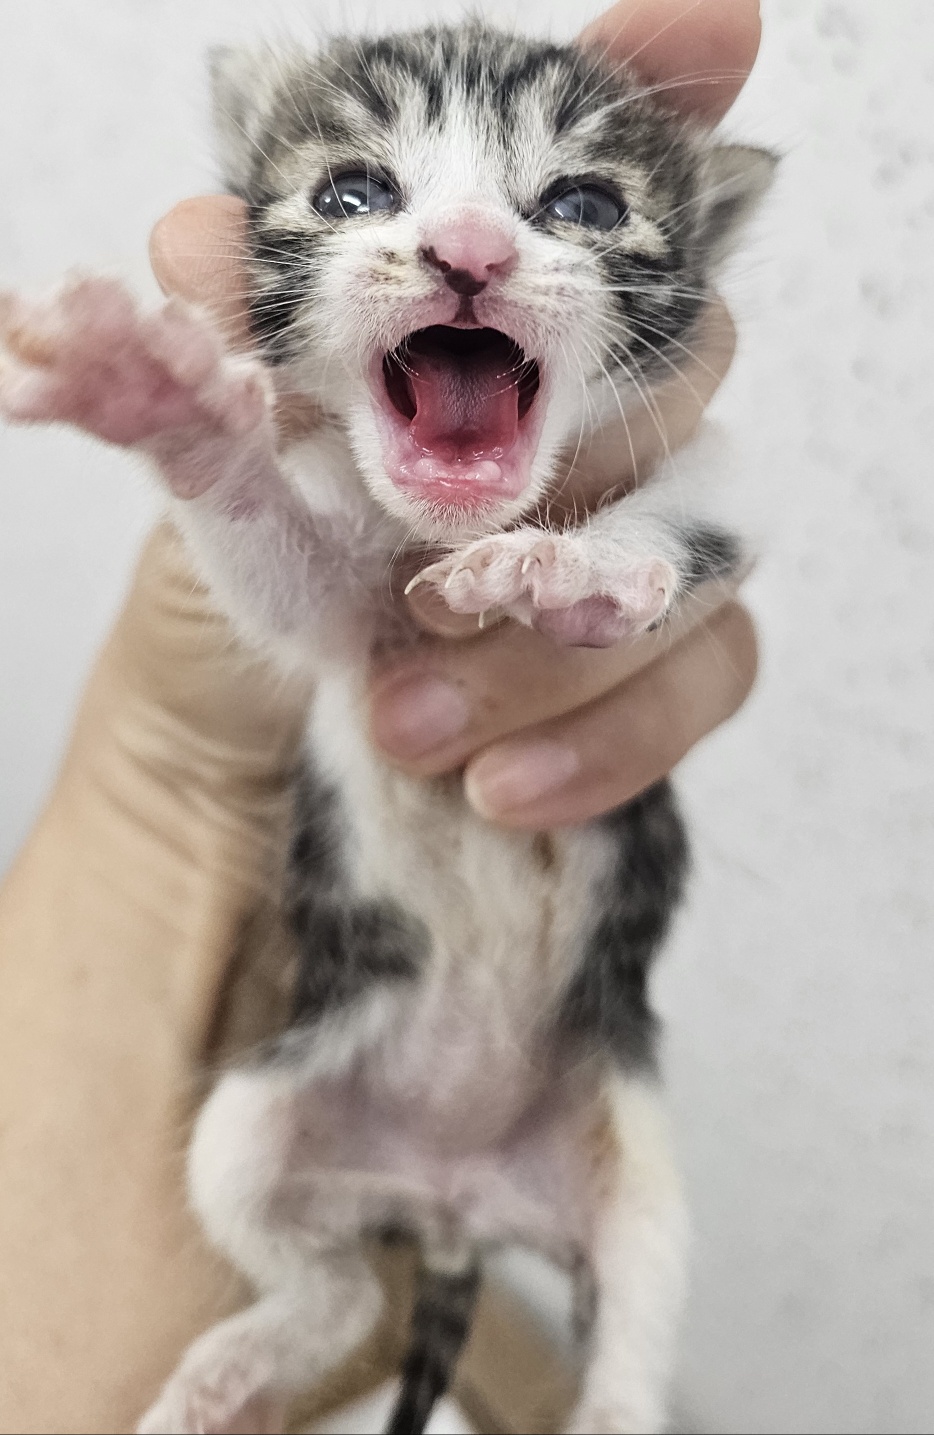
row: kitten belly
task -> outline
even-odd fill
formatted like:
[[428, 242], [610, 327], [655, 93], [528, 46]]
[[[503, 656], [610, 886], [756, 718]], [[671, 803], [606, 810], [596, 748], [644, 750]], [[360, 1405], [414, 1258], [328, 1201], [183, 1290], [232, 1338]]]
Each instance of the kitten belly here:
[[554, 1082], [562, 1060], [555, 1029], [558, 1007], [594, 924], [594, 894], [612, 862], [612, 847], [596, 828], [544, 835], [503, 832], [480, 819], [463, 799], [459, 777], [431, 784], [396, 772], [372, 753], [359, 719], [359, 709], [349, 682], [322, 683], [309, 741], [314, 763], [338, 795], [331, 818], [340, 833], [342, 872], [352, 900], [393, 905], [422, 937], [410, 975], [373, 989], [367, 999], [369, 1034], [362, 1042], [357, 1070], [382, 1118], [421, 1136], [435, 1149], [477, 1149], [500, 1140]]
[[394, 1226], [426, 1236], [459, 1227], [477, 1241], [529, 1240], [561, 1259], [588, 1237], [594, 1165], [606, 1157], [607, 1112], [596, 1066], [590, 1064], [543, 1085], [536, 1097], [495, 1136], [478, 1143], [456, 1130], [456, 1110], [446, 1113], [454, 1128], [446, 1135], [411, 1108], [387, 1103], [381, 1090], [364, 1074], [314, 1079], [302, 1088], [289, 1081], [279, 1133], [279, 1156], [285, 1175], [283, 1191], [295, 1188], [304, 1203], [318, 1195], [332, 1231], [346, 1224], [346, 1234]]
[[670, 793], [664, 785], [590, 827], [543, 834], [504, 832], [481, 820], [464, 801], [459, 777], [431, 783], [400, 775], [372, 751], [363, 720], [363, 680], [322, 678], [308, 732], [309, 771], [299, 805], [292, 898], [303, 968], [297, 1024], [282, 1040], [262, 1079], [228, 1077], [217, 1098], [247, 1104], [252, 1081], [259, 1106], [248, 1144], [282, 1170], [282, 1200], [298, 1202], [303, 1218], [338, 1236], [399, 1225], [430, 1240], [458, 1228], [476, 1240], [527, 1239], [563, 1260], [587, 1239], [599, 1166], [617, 1158], [606, 1102], [606, 1070], [618, 1064], [652, 1077], [652, 1023], [643, 980], [680, 889], [684, 839]]

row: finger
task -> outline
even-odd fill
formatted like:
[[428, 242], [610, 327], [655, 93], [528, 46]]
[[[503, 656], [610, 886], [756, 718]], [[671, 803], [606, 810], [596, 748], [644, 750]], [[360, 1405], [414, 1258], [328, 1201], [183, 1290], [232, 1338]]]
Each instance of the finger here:
[[668, 107], [709, 124], [716, 124], [732, 106], [754, 64], [761, 39], [760, 0], [620, 0], [583, 31], [581, 43], [603, 48], [614, 61], [631, 63], [643, 80], [659, 87], [659, 99]]
[[[484, 614], [484, 625], [481, 630], [477, 615], [455, 613], [451, 610], [438, 590], [424, 584], [402, 599], [415, 621], [424, 632], [435, 636], [457, 640], [476, 639], [482, 633], [489, 637], [500, 625], [501, 619]], [[432, 560], [426, 559], [420, 566], [425, 567]]]
[[685, 637], [666, 656], [590, 706], [487, 748], [466, 769], [465, 788], [469, 801], [484, 816], [510, 827], [545, 829], [587, 821], [629, 801], [665, 776], [696, 743], [736, 712], [750, 691], [756, 674], [756, 639], [752, 621], [742, 606], [731, 602]]
[[[690, 335], [685, 338], [673, 372], [662, 382], [652, 384], [652, 397], [627, 411], [625, 425], [619, 419], [602, 430], [598, 442], [591, 445], [586, 458], [586, 474], [577, 475], [571, 489], [573, 512], [605, 501], [608, 493], [627, 491], [647, 480], [663, 458], [680, 448], [697, 432], [706, 408], [730, 369], [736, 346], [736, 330], [726, 306], [718, 296], [705, 309]], [[549, 511], [554, 515], [558, 506], [553, 500]]]
[[428, 640], [400, 662], [377, 674], [370, 688], [371, 730], [375, 743], [402, 768], [417, 775], [436, 775], [461, 767], [474, 753], [508, 734], [554, 719], [596, 700], [666, 654], [681, 637], [731, 595], [722, 585], [710, 585], [682, 606], [669, 625], [634, 642], [600, 650], [559, 646], [543, 635], [510, 622], [479, 640], [455, 644]]
[[242, 348], [249, 344], [245, 304], [248, 287], [243, 261], [246, 245], [246, 204], [233, 196], [215, 195], [187, 199], [178, 204], [155, 225], [150, 241], [150, 259], [155, 276], [163, 291], [209, 308], [217, 317], [232, 343]]

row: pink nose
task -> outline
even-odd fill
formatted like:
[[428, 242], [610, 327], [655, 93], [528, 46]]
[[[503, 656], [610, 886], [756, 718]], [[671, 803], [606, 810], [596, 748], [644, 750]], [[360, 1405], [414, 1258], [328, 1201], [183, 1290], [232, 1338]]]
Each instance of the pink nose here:
[[438, 221], [427, 229], [420, 252], [422, 258], [430, 265], [441, 272], [447, 285], [457, 293], [471, 297], [481, 292], [495, 275], [508, 273], [518, 257], [513, 235], [499, 220], [482, 211], [466, 211]]

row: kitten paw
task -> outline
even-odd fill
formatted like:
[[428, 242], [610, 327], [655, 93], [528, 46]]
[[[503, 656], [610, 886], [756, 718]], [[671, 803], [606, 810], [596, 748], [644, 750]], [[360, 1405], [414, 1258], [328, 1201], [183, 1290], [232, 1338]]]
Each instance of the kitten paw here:
[[669, 609], [677, 586], [676, 570], [664, 559], [627, 554], [606, 538], [594, 540], [587, 532], [557, 533], [526, 529], [482, 539], [450, 554], [417, 575], [408, 591], [425, 582], [437, 588], [453, 611], [466, 614], [500, 610], [566, 645], [603, 647], [637, 635], [658, 622]]
[[208, 319], [177, 300], [170, 300], [154, 313], [142, 313], [125, 287], [116, 279], [76, 276], [49, 299], [36, 301], [0, 294], [0, 412], [17, 423], [66, 422], [113, 444], [148, 446], [180, 433], [241, 436], [258, 426], [268, 409], [268, 386], [259, 364], [227, 357], [222, 339]]
[[138, 1435], [278, 1435], [283, 1427], [286, 1410], [284, 1402], [264, 1394], [253, 1393], [225, 1371], [225, 1379], [202, 1382], [187, 1380], [181, 1373], [172, 1379], [137, 1427]]

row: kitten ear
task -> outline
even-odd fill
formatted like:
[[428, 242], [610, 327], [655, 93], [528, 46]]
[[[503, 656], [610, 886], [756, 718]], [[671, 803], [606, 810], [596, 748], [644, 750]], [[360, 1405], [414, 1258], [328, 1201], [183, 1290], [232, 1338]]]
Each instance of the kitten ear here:
[[701, 180], [699, 238], [711, 261], [716, 264], [729, 253], [741, 231], [773, 183], [779, 159], [777, 155], [768, 149], [742, 145], [715, 145], [708, 152]]
[[237, 47], [215, 46], [207, 53], [216, 150], [224, 183], [234, 193], [247, 198], [259, 151], [262, 121], [271, 92], [269, 56], [260, 51]]

